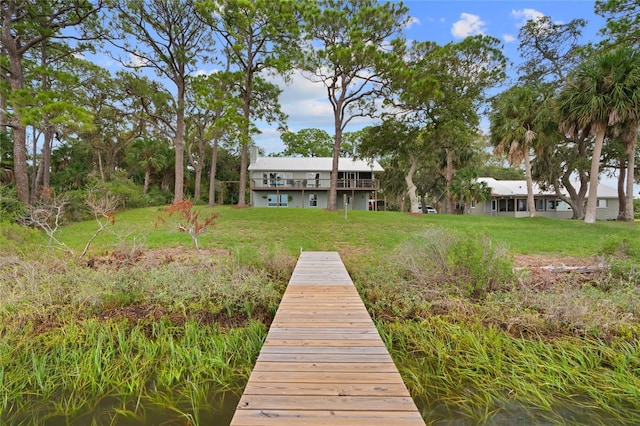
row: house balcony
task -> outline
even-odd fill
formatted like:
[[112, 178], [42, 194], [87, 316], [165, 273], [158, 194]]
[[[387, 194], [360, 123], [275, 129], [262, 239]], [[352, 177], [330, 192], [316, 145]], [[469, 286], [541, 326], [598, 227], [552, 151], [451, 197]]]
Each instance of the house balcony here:
[[[311, 190], [324, 190], [328, 191], [330, 187], [330, 179], [251, 179], [251, 190], [261, 191], [262, 190], [268, 191], [279, 190], [298, 190], [302, 191]], [[338, 179], [337, 184], [337, 190], [376, 191], [379, 189], [378, 180], [374, 179]]]

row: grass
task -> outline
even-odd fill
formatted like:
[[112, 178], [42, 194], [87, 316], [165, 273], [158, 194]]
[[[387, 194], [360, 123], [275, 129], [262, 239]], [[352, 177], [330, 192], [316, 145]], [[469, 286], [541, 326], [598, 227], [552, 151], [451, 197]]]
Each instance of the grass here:
[[[46, 238], [38, 231], [2, 224], [0, 236], [0, 422], [18, 424], [33, 412], [37, 423], [60, 415], [69, 422], [106, 409], [106, 418], [89, 421], [99, 424], [128, 419], [143, 423], [151, 407], [164, 407], [160, 417], [195, 425], [209, 422], [202, 410], [220, 390], [240, 393], [300, 251], [338, 250], [411, 391], [429, 422], [453, 421], [478, 423], [523, 418], [525, 422], [632, 424], [640, 420], [640, 364], [638, 360], [640, 329], [640, 228], [637, 223], [599, 222], [592, 226], [576, 221], [435, 215], [411, 215], [389, 212], [350, 212], [346, 221], [342, 213], [311, 209], [270, 209], [218, 207], [202, 211], [219, 213], [215, 226], [199, 237], [200, 251], [193, 250], [190, 236], [178, 232], [174, 223], [158, 224], [163, 208], [148, 208], [119, 212], [114, 223], [94, 241], [87, 256], [72, 258], [48, 246]], [[533, 254], [603, 260], [610, 266], [605, 272], [585, 278], [565, 274], [550, 286], [512, 271], [513, 256]], [[90, 221], [64, 226], [57, 237], [79, 254], [98, 225]]]
[[[237, 253], [249, 251], [264, 251], [281, 246], [288, 254], [295, 255], [301, 250], [311, 251], [320, 250], [338, 251], [348, 259], [350, 250], [370, 254], [374, 249], [379, 252], [395, 248], [409, 236], [432, 227], [451, 229], [475, 239], [483, 235], [488, 236], [496, 243], [506, 244], [512, 254], [542, 253], [584, 257], [600, 254], [606, 250], [626, 244], [634, 255], [640, 256], [640, 229], [636, 224], [611, 221], [588, 225], [580, 221], [570, 221], [541, 218], [521, 218], [477, 217], [446, 215], [409, 215], [393, 212], [351, 211], [345, 221], [343, 213], [312, 209], [271, 209], [218, 207], [204, 210], [216, 212], [220, 215], [214, 228], [199, 237], [201, 247], [222, 248]], [[115, 225], [110, 228], [111, 233], [101, 235], [96, 242], [93, 253], [122, 244], [132, 245], [136, 242], [150, 248], [173, 246], [191, 246], [190, 238], [169, 224], [156, 226], [157, 217], [164, 215], [161, 207], [125, 211], [117, 214]], [[60, 239], [75, 250], [81, 249], [97, 224], [89, 221], [62, 228]]]

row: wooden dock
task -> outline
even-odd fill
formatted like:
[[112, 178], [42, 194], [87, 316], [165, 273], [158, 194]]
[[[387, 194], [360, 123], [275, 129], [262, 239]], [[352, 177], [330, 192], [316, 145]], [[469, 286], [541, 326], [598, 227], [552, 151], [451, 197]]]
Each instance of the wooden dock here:
[[375, 327], [337, 252], [303, 252], [299, 259], [231, 423], [235, 426], [254, 425], [425, 425]]

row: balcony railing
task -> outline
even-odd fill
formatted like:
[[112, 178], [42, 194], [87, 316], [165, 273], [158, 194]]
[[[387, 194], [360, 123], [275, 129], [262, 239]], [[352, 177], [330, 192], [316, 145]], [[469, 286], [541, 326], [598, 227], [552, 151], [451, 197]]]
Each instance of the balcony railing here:
[[[316, 189], [325, 190], [329, 190], [330, 184], [330, 179], [251, 179], [251, 190], [311, 190]], [[360, 190], [367, 190], [372, 191], [378, 189], [378, 181], [375, 179], [338, 179], [337, 184], [337, 189]]]

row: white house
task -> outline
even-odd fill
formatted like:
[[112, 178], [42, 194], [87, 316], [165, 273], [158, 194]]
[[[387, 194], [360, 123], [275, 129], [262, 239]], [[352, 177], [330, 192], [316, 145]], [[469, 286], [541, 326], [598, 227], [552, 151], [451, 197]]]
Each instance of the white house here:
[[[486, 182], [492, 191], [491, 199], [483, 202], [479, 202], [473, 205], [471, 214], [512, 217], [528, 217], [527, 204], [527, 186], [525, 180], [498, 180], [491, 178], [478, 178], [478, 181]], [[542, 190], [534, 181], [533, 188], [535, 205], [538, 216], [571, 219], [572, 213], [570, 205], [559, 199], [554, 191]], [[619, 205], [617, 189], [600, 184], [597, 193], [597, 220], [609, 220], [617, 218]]]
[[[256, 207], [270, 207], [327, 208], [332, 165], [332, 158], [326, 157], [258, 157], [256, 149], [251, 151], [251, 162], [248, 168], [250, 175], [251, 203]], [[360, 210], [367, 210], [374, 205], [375, 195], [379, 187], [375, 174], [385, 171], [377, 161], [358, 160], [350, 158], [340, 158], [337, 179], [337, 208], [342, 209], [345, 194], [349, 209]]]

